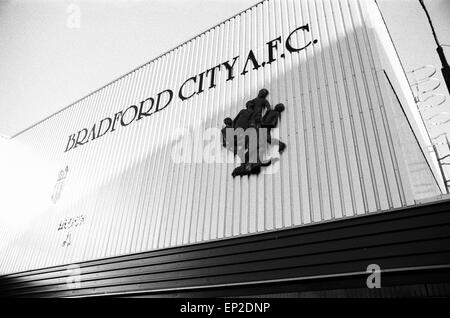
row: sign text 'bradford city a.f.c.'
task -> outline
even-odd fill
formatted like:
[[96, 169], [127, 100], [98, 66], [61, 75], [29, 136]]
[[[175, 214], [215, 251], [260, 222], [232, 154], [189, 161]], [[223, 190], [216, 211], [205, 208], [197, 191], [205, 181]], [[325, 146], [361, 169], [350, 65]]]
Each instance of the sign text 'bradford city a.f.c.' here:
[[[147, 98], [134, 105], [116, 113], [110, 117], [106, 117], [89, 128], [84, 128], [77, 132], [70, 135], [64, 152], [69, 151], [101, 137], [108, 133], [114, 131], [121, 126], [125, 127], [134, 122], [152, 115], [164, 109], [169, 106], [173, 99], [174, 93], [172, 89], [165, 89], [156, 94], [156, 96]], [[217, 74], [222, 71], [226, 71], [226, 81], [232, 81], [235, 77], [235, 73], [240, 55], [217, 65], [185, 80], [178, 90], [178, 98], [183, 101], [190, 99], [192, 97], [216, 86]], [[251, 67], [254, 71], [276, 61], [276, 52], [283, 41], [281, 36], [266, 42], [268, 53], [268, 60], [260, 63], [252, 49], [248, 53], [240, 75], [246, 75]], [[312, 40], [299, 47], [294, 44], [292, 39], [293, 35], [300, 31], [306, 32], [310, 31], [309, 25], [307, 24], [294, 29], [284, 41], [284, 45], [288, 53], [297, 53], [305, 49], [314, 43], [318, 40]], [[195, 89], [190, 91], [186, 87], [189, 82], [195, 84]], [[278, 56], [284, 58], [286, 54], [282, 53]]]

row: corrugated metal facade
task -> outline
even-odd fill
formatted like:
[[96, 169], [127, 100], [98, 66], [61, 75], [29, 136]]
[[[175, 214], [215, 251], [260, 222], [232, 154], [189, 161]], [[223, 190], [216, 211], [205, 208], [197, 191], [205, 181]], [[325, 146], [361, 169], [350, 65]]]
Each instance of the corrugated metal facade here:
[[[389, 48], [385, 52], [379, 41], [375, 32], [381, 20], [375, 4], [370, 1], [294, 0], [268, 1], [253, 7], [133, 71], [17, 136], [14, 140], [31, 148], [36, 156], [48, 162], [54, 169], [55, 176], [64, 166], [69, 168], [60, 199], [55, 204], [50, 199], [52, 191], [49, 187], [49, 204], [29, 228], [17, 234], [2, 228], [1, 272], [11, 272], [194, 243], [361, 215], [414, 204], [415, 200], [440, 194], [433, 158], [423, 154], [419, 145], [428, 143], [411, 105], [403, 105], [411, 91], [397, 89], [408, 85], [403, 74], [393, 71], [401, 67], [396, 57], [388, 56], [393, 43], [383, 43]], [[280, 139], [286, 142], [287, 148], [276, 165], [257, 176], [232, 178], [230, 173], [239, 164], [223, 147], [219, 155], [235, 163], [203, 162], [194, 151], [189, 162], [174, 162], [173, 150], [180, 145], [179, 129], [184, 127], [193, 132], [221, 126], [224, 117], [233, 116], [263, 87], [268, 88], [271, 105], [281, 102], [287, 106], [279, 124]], [[156, 95], [167, 88], [173, 89], [176, 94], [167, 108], [64, 153], [68, 136], [105, 118]], [[204, 91], [186, 100], [178, 98], [178, 88], [188, 79], [226, 61], [232, 62], [236, 55], [235, 79], [226, 81], [228, 74], [223, 64], [216, 75], [216, 86], [212, 88], [205, 84]], [[318, 39], [300, 52], [287, 52], [284, 44], [290, 33], [307, 23], [310, 30], [294, 32], [291, 41], [298, 48]], [[269, 63], [267, 42], [280, 37], [274, 62]], [[256, 70], [250, 61], [246, 74], [240, 75], [251, 50], [261, 66]], [[198, 90], [200, 80], [190, 81], [184, 86], [185, 93]], [[68, 229], [57, 230], [63, 221], [72, 219]], [[219, 139], [208, 139], [205, 144], [221, 145]], [[70, 232], [70, 245], [64, 244]], [[211, 80], [205, 75], [205, 83]]]

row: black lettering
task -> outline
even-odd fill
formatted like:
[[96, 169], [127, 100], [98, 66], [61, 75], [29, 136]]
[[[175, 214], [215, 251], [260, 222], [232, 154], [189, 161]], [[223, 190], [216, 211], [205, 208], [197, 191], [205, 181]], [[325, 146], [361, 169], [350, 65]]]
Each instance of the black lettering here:
[[[75, 148], [79, 145], [83, 145], [88, 142], [87, 135], [88, 135], [88, 131], [85, 127], [84, 129], [80, 130], [77, 135], [76, 143], [74, 147]], [[82, 138], [80, 142], [80, 133], [83, 132], [84, 132], [83, 138]], [[86, 141], [83, 140], [87, 139]]]
[[[97, 135], [97, 138], [101, 137], [106, 134], [109, 130], [111, 126], [112, 120], [111, 118], [107, 117], [100, 121], [99, 127]], [[106, 120], [108, 121], [108, 125], [105, 131], [102, 134], [102, 130], [103, 124]]]
[[[143, 118], [145, 116], [150, 116], [151, 114], [149, 113], [152, 109], [154, 105], [154, 99], [151, 97], [150, 97], [146, 99], [145, 100], [140, 102], [140, 105], [139, 112], [137, 120], [139, 120]], [[148, 110], [147, 111], [143, 111], [144, 105], [147, 101], [151, 101], [151, 104]]]
[[195, 76], [187, 79], [181, 86], [179, 90], [179, 97], [181, 100], [185, 100], [191, 98], [195, 93], [195, 92], [188, 96], [187, 97], [183, 95], [182, 90], [184, 86], [187, 82], [192, 81], [195, 83], [196, 83], [196, 76]]
[[[168, 106], [172, 100], [173, 96], [173, 91], [169, 89], [167, 89], [157, 94], [157, 100], [155, 113], [162, 110]], [[161, 108], [160, 109], [161, 96], [163, 93], [167, 93], [169, 94], [169, 98], [165, 105]]]
[[253, 65], [253, 69], [256, 70], [260, 67], [252, 50], [250, 50], [250, 51], [245, 64], [244, 66], [243, 73], [242, 71], [241, 75], [245, 75], [248, 71], [246, 70], [248, 62], [251, 61]]
[[112, 127], [111, 132], [115, 131], [115, 125], [117, 121], [121, 116], [122, 118], [122, 111], [119, 112], [115, 114], [113, 123]]
[[[121, 118], [121, 125], [123, 126], [127, 126], [133, 122], [136, 117], [138, 113], [138, 107], [134, 105], [132, 105], [126, 109], [123, 114]], [[133, 109], [134, 110], [134, 114], [130, 121], [127, 123], [125, 123], [125, 118], [126, 114], [129, 109]]]
[[203, 83], [204, 75], [205, 73], [203, 72], [198, 75], [199, 79], [199, 83], [198, 88], [199, 88], [197, 94], [199, 94], [203, 92]]
[[288, 51], [292, 53], [294, 52], [298, 52], [308, 47], [312, 42], [310, 41], [304, 46], [300, 48], [295, 48], [291, 45], [290, 40], [291, 36], [296, 32], [299, 30], [304, 30], [308, 32], [309, 32], [309, 25], [307, 24], [305, 25], [300, 27], [291, 32], [286, 40], [286, 47]]
[[[76, 142], [74, 138], [75, 136], [75, 134], [73, 134], [69, 136], [69, 139], [64, 152], [66, 152], [70, 150], [74, 147]], [[70, 148], [69, 146], [70, 144]]]
[[226, 81], [233, 80], [234, 78], [233, 73], [233, 69], [237, 60], [240, 57], [238, 56], [237, 56], [233, 58], [233, 62], [230, 66], [229, 61], [222, 63], [225, 67], [228, 72], [228, 76]]
[[270, 64], [276, 60], [276, 58], [274, 58], [274, 49], [275, 51], [278, 47], [278, 43], [276, 42], [280, 42], [281, 44], [281, 36], [279, 36], [279, 37], [266, 43], [268, 47], [268, 54], [269, 60], [268, 58], [267, 64]]
[[220, 64], [211, 68], [206, 71], [206, 76], [208, 76], [208, 73], [211, 72], [210, 77], [210, 84], [209, 89], [210, 89], [216, 86], [215, 81], [215, 73], [216, 69], [219, 69], [220, 71], [221, 64]]
[[[94, 124], [90, 131], [89, 135], [88, 136], [88, 140], [92, 140], [96, 139], [96, 134], [95, 136], [96, 132], [95, 131], [96, 125]], [[92, 134], [92, 138], [91, 136]]]

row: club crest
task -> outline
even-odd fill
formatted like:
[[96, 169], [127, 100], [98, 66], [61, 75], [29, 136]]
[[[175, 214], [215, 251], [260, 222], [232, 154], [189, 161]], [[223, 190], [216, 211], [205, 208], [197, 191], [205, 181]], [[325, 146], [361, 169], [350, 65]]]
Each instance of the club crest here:
[[53, 202], [55, 205], [60, 198], [65, 181], [67, 177], [68, 171], [68, 166], [66, 166], [65, 169], [61, 170], [60, 171], [57, 178], [56, 184], [55, 184], [53, 193], [51, 197], [52, 202]]

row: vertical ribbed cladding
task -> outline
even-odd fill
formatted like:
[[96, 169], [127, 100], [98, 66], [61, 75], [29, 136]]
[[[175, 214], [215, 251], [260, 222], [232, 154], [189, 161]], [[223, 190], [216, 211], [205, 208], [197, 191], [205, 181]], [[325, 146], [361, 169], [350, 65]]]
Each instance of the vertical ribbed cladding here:
[[[154, 222], [154, 226], [150, 233], [151, 235], [150, 240], [153, 248], [157, 248], [159, 244], [160, 236], [162, 236], [161, 228], [163, 224], [163, 221], [168, 212], [163, 210], [166, 199], [166, 191], [169, 189], [168, 186], [169, 181], [168, 176], [171, 169], [171, 160], [168, 155], [170, 148], [174, 116], [173, 109], [169, 109], [167, 114], [163, 114], [159, 113], [154, 116], [161, 116], [161, 121], [164, 121], [164, 125], [160, 126], [159, 130], [161, 143], [155, 161], [159, 167], [157, 174], [158, 176], [157, 182], [154, 186], [156, 190], [153, 200], [150, 203], [150, 209], [154, 209], [157, 213]], [[158, 84], [157, 91], [161, 90], [168, 86], [174, 73], [174, 61], [169, 59], [168, 55], [165, 55], [162, 59], [164, 73], [161, 73], [161, 79]], [[169, 55], [173, 53], [172, 51]]]
[[[88, 232], [88, 238], [85, 249], [83, 253], [84, 259], [104, 256], [105, 252], [106, 241], [113, 221], [112, 214], [111, 203], [115, 197], [115, 183], [110, 183], [114, 178], [114, 172], [110, 164], [117, 150], [113, 145], [113, 139], [106, 136], [102, 146], [101, 151], [105, 152], [96, 160], [99, 160], [99, 165], [105, 172], [98, 182], [103, 195], [98, 198], [96, 208], [98, 212], [89, 219], [86, 220], [86, 225]], [[109, 112], [115, 109], [114, 101], [117, 99], [117, 93], [121, 85], [122, 81], [118, 81], [109, 86], [105, 95], [104, 106], [105, 111]]]
[[[127, 216], [135, 211], [130, 211], [127, 213], [123, 213], [123, 203], [126, 199], [129, 192], [128, 184], [131, 178], [131, 172], [127, 173], [122, 175], [117, 181], [119, 184], [112, 207], [114, 214], [114, 219], [111, 231], [107, 240], [106, 255], [107, 256], [120, 254], [120, 249], [124, 233], [123, 227], [127, 225], [125, 222]], [[119, 171], [126, 171], [130, 163], [131, 155], [137, 155], [129, 150], [132, 142], [132, 136], [130, 136], [130, 130], [123, 131], [115, 137], [119, 138], [116, 157], [118, 158], [117, 166]], [[122, 91], [124, 94], [119, 97], [120, 103], [122, 105], [131, 105], [134, 103], [133, 92], [137, 74], [136, 70], [134, 72], [128, 75]], [[132, 165], [134, 160], [132, 160], [130, 165]]]
[[[234, 203], [231, 223], [231, 236], [241, 235], [241, 210], [243, 206], [248, 204], [248, 201], [252, 199], [248, 193], [248, 178], [235, 178], [230, 186], [234, 188], [235, 190], [233, 198]], [[245, 27], [245, 16], [247, 12], [239, 14], [236, 18], [236, 21], [234, 35], [237, 41], [234, 52], [238, 55], [242, 55], [243, 51], [247, 51], [247, 47], [245, 41], [246, 32]], [[239, 110], [245, 107], [244, 100], [245, 96], [245, 78], [240, 77], [235, 79], [236, 83], [235, 93], [236, 95], [235, 103], [231, 111], [231, 116], [237, 114]]]
[[[143, 164], [139, 165], [139, 169], [135, 175], [135, 181], [131, 193], [136, 193], [137, 195], [130, 195], [130, 198], [133, 198], [132, 209], [136, 213], [128, 230], [128, 236], [126, 241], [127, 245], [125, 248], [126, 253], [136, 251], [136, 236], [140, 231], [139, 225], [143, 223], [144, 210], [140, 204], [140, 199], [142, 196], [141, 191], [146, 188], [146, 180], [148, 179], [147, 172], [147, 164]], [[139, 135], [143, 137], [135, 140], [136, 147], [139, 151], [139, 154], [138, 158], [146, 158], [148, 153], [147, 144], [148, 137], [145, 133], [146, 128], [145, 124], [146, 122], [141, 120], [138, 124]], [[144, 100], [149, 93], [148, 89], [149, 79], [149, 65], [146, 65], [141, 72], [140, 84], [137, 90], [137, 100]]]
[[[170, 214], [165, 225], [166, 230], [164, 232], [164, 242], [165, 246], [176, 245], [178, 231], [179, 227], [183, 222], [180, 223], [181, 214], [182, 214], [180, 205], [181, 201], [179, 198], [182, 197], [186, 188], [182, 185], [185, 184], [185, 175], [183, 174], [186, 170], [183, 164], [174, 164], [170, 170], [171, 175], [170, 195], [165, 203], [169, 205], [168, 210]], [[188, 109], [178, 105], [179, 109], [176, 120], [173, 126], [173, 131], [186, 126], [186, 117], [188, 113]], [[183, 59], [189, 56], [190, 49], [190, 45], [184, 45], [176, 50], [176, 65], [182, 65]], [[176, 68], [174, 77], [176, 82], [182, 82], [184, 78], [186, 78], [190, 76], [188, 72], [188, 63], [184, 63], [184, 67], [180, 69]], [[181, 136], [174, 135], [173, 142], [177, 142]], [[169, 150], [167, 161], [172, 162], [171, 153]]]
[[[18, 141], [29, 146], [54, 166], [54, 178], [68, 164], [69, 170], [60, 201], [50, 205], [28, 231], [17, 235], [2, 229], [1, 237], [12, 243], [1, 252], [0, 271], [9, 272], [188, 244], [349, 217], [414, 204], [414, 197], [398, 136], [393, 107], [400, 107], [385, 75], [371, 32], [367, 27], [361, 1], [354, 0], [283, 0], [275, 1], [267, 0], [232, 18], [126, 75], [18, 136]], [[220, 136], [203, 135], [208, 128], [222, 128], [224, 117], [234, 117], [261, 88], [268, 88], [270, 104], [284, 103], [286, 108], [279, 122], [279, 138], [288, 145], [278, 162], [257, 176], [231, 178], [231, 172], [239, 164], [234, 155], [221, 147], [221, 158], [231, 163], [204, 162], [203, 147], [189, 154], [188, 162], [175, 162], [171, 152], [183, 142], [183, 134], [176, 134], [181, 129], [188, 140], [184, 145], [194, 147], [205, 138], [205, 146], [220, 142]], [[103, 119], [151, 97], [165, 89], [173, 89], [173, 100], [167, 108], [65, 153], [68, 136]], [[204, 91], [184, 101], [178, 99], [178, 89], [185, 80], [228, 60], [232, 62], [234, 56], [240, 56], [234, 71], [234, 79], [228, 82], [224, 66], [216, 76], [216, 87], [209, 89], [209, 77], [204, 78]], [[245, 76], [240, 74], [251, 49], [260, 63], [268, 60], [267, 42], [281, 36], [276, 61], [254, 70], [250, 62]], [[72, 230], [72, 245], [61, 247], [67, 231], [58, 231], [59, 221], [81, 215], [86, 215], [85, 224]], [[310, 32], [298, 32], [292, 36], [292, 42], [299, 45], [318, 39], [306, 49], [292, 54], [285, 50], [284, 42], [293, 29], [309, 24]], [[198, 91], [198, 82], [189, 81], [185, 86], [186, 92]], [[201, 139], [193, 140], [198, 129]]]
[[[162, 161], [165, 163], [165, 167], [163, 168], [165, 183], [159, 195], [160, 203], [160, 210], [165, 212], [161, 214], [158, 232], [160, 234], [155, 238], [157, 245], [169, 246], [165, 236], [170, 235], [169, 224], [170, 223], [174, 222], [174, 209], [170, 206], [176, 198], [171, 197], [175, 188], [176, 181], [174, 181], [175, 176], [177, 176], [176, 165], [174, 165], [171, 155], [171, 145], [173, 145], [173, 131], [182, 125], [180, 108], [179, 110], [169, 109], [167, 114], [170, 120], [165, 128], [167, 132], [167, 141], [164, 146]], [[171, 63], [168, 72], [167, 81], [162, 84], [166, 87], [170, 86], [171, 81], [176, 83], [180, 81], [179, 67], [177, 66], [181, 64], [179, 49], [176, 49], [170, 53], [171, 57]]]
[[[321, 130], [326, 142], [323, 144], [325, 156], [326, 180], [326, 188], [328, 195], [328, 200], [330, 212], [327, 218], [331, 219], [342, 217], [342, 212], [346, 210], [342, 205], [342, 182], [340, 176], [341, 172], [337, 164], [338, 160], [338, 155], [335, 123], [332, 112], [333, 108], [329, 83], [330, 75], [327, 68], [326, 57], [326, 47], [330, 47], [330, 42], [325, 31], [328, 29], [328, 23], [319, 23], [319, 20], [327, 22], [323, 15], [323, 7], [314, 2], [312, 19], [317, 22], [318, 34], [321, 40], [319, 44], [314, 47], [317, 49], [315, 65], [316, 73], [316, 80], [319, 81], [322, 88], [319, 95], [319, 109], [321, 120]], [[333, 149], [328, 154], [326, 149]], [[337, 187], [332, 185], [338, 185]]]
[[[130, 179], [126, 187], [125, 196], [120, 205], [119, 208], [123, 210], [130, 209], [131, 213], [124, 214], [125, 220], [120, 223], [124, 224], [121, 231], [123, 234], [117, 254], [129, 253], [131, 248], [132, 234], [131, 229], [135, 229], [136, 220], [138, 212], [135, 202], [139, 197], [133, 194], [137, 192], [137, 187], [140, 181], [139, 175], [140, 177], [143, 173], [142, 169], [143, 165], [139, 164], [136, 169], [132, 170], [130, 174]], [[142, 126], [140, 123], [136, 123], [136, 127], [131, 127], [136, 131], [133, 133], [141, 138], [130, 138], [130, 156], [134, 156], [128, 159], [127, 162], [133, 161], [133, 166], [142, 159], [143, 148], [139, 145], [145, 137], [142, 135]], [[131, 98], [133, 105], [135, 100], [143, 100], [142, 91], [142, 77], [144, 70], [140, 70], [136, 71], [137, 75], [133, 87], [134, 87]]]
[[[142, 120], [141, 124], [143, 127], [142, 147], [147, 150], [147, 157], [145, 160], [145, 165], [146, 170], [144, 176], [141, 187], [143, 198], [147, 198], [149, 193], [153, 186], [152, 181], [154, 180], [153, 175], [155, 165], [150, 165], [151, 161], [150, 151], [149, 147], [152, 143], [152, 136], [156, 136], [155, 125], [151, 125], [149, 121]], [[152, 212], [146, 204], [146, 201], [141, 199], [140, 202], [139, 208], [142, 212], [144, 216], [144, 220], [140, 226], [137, 238], [141, 240], [137, 242], [136, 251], [142, 250], [146, 248], [146, 242], [142, 240], [142, 239], [146, 233], [145, 229], [145, 225], [148, 224], [148, 220], [152, 214]], [[152, 78], [156, 80], [155, 67], [156, 69], [156, 63], [151, 63], [148, 68], [148, 71], [145, 77], [145, 83], [146, 85], [143, 94], [150, 94], [156, 84], [156, 81], [152, 81]]]
[[[302, 212], [301, 181], [300, 173], [301, 165], [301, 150], [299, 141], [300, 137], [300, 133], [297, 128], [297, 124], [300, 120], [299, 107], [300, 100], [296, 100], [294, 93], [294, 88], [296, 88], [299, 82], [297, 72], [293, 72], [298, 62], [293, 55], [289, 55], [282, 61], [285, 73], [284, 77], [286, 84], [285, 90], [283, 93], [285, 97], [282, 101], [289, 109], [291, 116], [284, 116], [281, 123], [287, 123], [282, 127], [287, 127], [281, 131], [286, 131], [286, 134], [282, 134], [281, 138], [287, 142], [290, 146], [291, 151], [287, 152], [288, 160], [288, 164], [287, 168], [291, 173], [286, 173], [289, 183], [284, 192], [285, 196], [289, 197], [291, 209], [290, 214], [293, 225], [297, 225], [302, 224]], [[295, 4], [290, 1], [285, 1], [280, 21], [284, 22], [282, 26], [283, 34], [289, 34], [290, 25], [296, 25], [295, 20]]]
[[[105, 241], [109, 236], [110, 231], [115, 218], [113, 217], [114, 213], [110, 204], [115, 199], [117, 190], [117, 183], [112, 183], [108, 186], [110, 180], [114, 180], [115, 176], [115, 172], [110, 167], [108, 162], [115, 162], [123, 151], [118, 152], [113, 142], [109, 136], [105, 136], [98, 152], [105, 152], [93, 160], [97, 160], [98, 168], [105, 172], [103, 177], [99, 178], [98, 189], [104, 194], [93, 199], [97, 201], [95, 208], [97, 213], [86, 216], [86, 223], [83, 227], [88, 233], [87, 241], [83, 253], [83, 258], [86, 259], [105, 256], [106, 245]], [[117, 101], [119, 98], [119, 93], [126, 78], [124, 78], [112, 84], [106, 92], [104, 101], [103, 110], [107, 113], [112, 113], [119, 107]], [[113, 138], [119, 138], [119, 136], [114, 135]], [[110, 134], [116, 134], [115, 132]]]
[[[184, 216], [184, 222], [180, 221], [178, 231], [179, 229], [177, 244], [187, 244], [189, 241], [189, 232], [191, 223], [192, 209], [192, 204], [194, 192], [194, 188], [193, 184], [194, 180], [194, 174], [195, 164], [185, 165], [186, 174], [183, 186], [183, 192], [186, 194], [182, 196], [180, 211]], [[189, 48], [189, 53], [186, 57], [188, 62], [187, 63], [186, 78], [195, 74], [199, 56], [199, 47], [201, 43], [199, 36], [196, 41], [191, 41], [186, 44], [187, 48]], [[186, 109], [185, 117], [186, 121], [182, 127], [191, 130], [192, 126], [192, 123], [199, 119], [195, 118], [194, 97], [184, 102], [182, 107]], [[187, 159], [193, 161], [193, 155], [191, 152]], [[188, 88], [192, 85], [189, 83]]]

